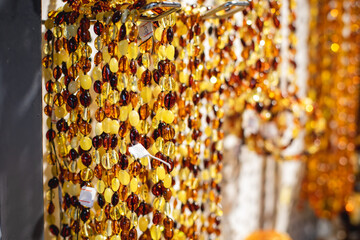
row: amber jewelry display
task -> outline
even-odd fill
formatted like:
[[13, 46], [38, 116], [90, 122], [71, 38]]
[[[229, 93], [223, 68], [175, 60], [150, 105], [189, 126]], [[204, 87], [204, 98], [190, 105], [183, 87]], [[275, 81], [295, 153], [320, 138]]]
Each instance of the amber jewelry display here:
[[346, 201], [353, 189], [354, 178], [353, 167], [355, 149], [356, 125], [358, 103], [359, 65], [359, 47], [356, 43], [358, 34], [355, 22], [358, 18], [358, 8], [354, 1], [310, 1], [311, 12], [310, 27], [311, 34], [309, 40], [309, 56], [310, 60], [309, 71], [309, 97], [314, 104], [306, 127], [307, 131], [306, 144], [307, 150], [310, 154], [307, 160], [307, 166], [302, 195], [307, 198], [318, 216], [329, 218], [336, 216], [343, 208]]

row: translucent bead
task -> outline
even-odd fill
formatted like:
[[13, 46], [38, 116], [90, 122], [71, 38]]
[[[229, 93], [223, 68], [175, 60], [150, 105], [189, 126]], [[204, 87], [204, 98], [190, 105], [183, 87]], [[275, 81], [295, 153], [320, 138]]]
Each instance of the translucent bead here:
[[175, 47], [172, 45], [168, 45], [166, 48], [165, 54], [166, 52], [166, 58], [170, 59], [168, 60], [173, 60], [175, 55]]
[[110, 215], [111, 219], [115, 221], [115, 220], [119, 220], [121, 217], [121, 213], [119, 205], [118, 205], [114, 207], [113, 207], [110, 212]]
[[147, 87], [143, 87], [142, 91], [141, 89], [141, 93], [140, 95], [142, 99], [144, 104], [147, 103], [149, 103], [151, 101], [152, 97], [152, 93], [151, 88], [150, 88], [146, 86]]
[[127, 40], [123, 40], [119, 42], [119, 50], [121, 55], [126, 55], [128, 51], [129, 45], [128, 41]]
[[110, 133], [113, 134], [117, 134], [119, 130], [120, 126], [119, 122], [116, 120], [112, 120], [110, 127]]
[[170, 188], [172, 185], [172, 179], [171, 175], [167, 174], [166, 174], [164, 178], [163, 183], [165, 188]]
[[115, 73], [117, 72], [119, 68], [118, 64], [118, 60], [115, 58], [111, 58], [110, 63], [109, 61], [109, 65], [111, 72]]
[[103, 155], [102, 158], [101, 162], [103, 167], [106, 169], [108, 169], [108, 170], [112, 168], [113, 165], [110, 158], [109, 153], [107, 153]]
[[173, 122], [175, 117], [173, 112], [171, 110], [167, 110], [162, 113], [162, 118], [164, 122], [169, 124]]
[[80, 78], [80, 83], [82, 88], [86, 90], [90, 89], [92, 84], [92, 81], [90, 76], [88, 75], [82, 75], [78, 78]]
[[96, 188], [98, 192], [98, 193], [102, 194], [104, 191], [106, 187], [106, 185], [104, 181], [103, 180], [99, 180], [96, 184]]
[[138, 48], [136, 43], [135, 42], [131, 42], [129, 45], [128, 50], [128, 55], [129, 59], [136, 59], [138, 55]]
[[130, 190], [135, 193], [137, 192], [138, 186], [138, 179], [135, 177], [133, 177], [130, 183]]
[[105, 118], [102, 123], [102, 127], [104, 132], [106, 133], [110, 133], [111, 131], [112, 120], [109, 118]]
[[156, 173], [159, 179], [162, 180], [165, 178], [165, 174], [166, 174], [165, 170], [163, 166], [161, 166], [156, 169]]
[[145, 232], [147, 230], [149, 222], [148, 218], [145, 216], [141, 217], [140, 216], [139, 223], [139, 227], [142, 232]]
[[83, 181], [91, 181], [94, 175], [93, 171], [89, 168], [84, 168], [86, 169], [82, 169], [80, 173], [80, 176]]
[[158, 226], [152, 225], [150, 229], [151, 238], [154, 240], [159, 240], [161, 237], [161, 233], [160, 226], [156, 225]]
[[95, 134], [97, 135], [101, 135], [103, 132], [102, 122], [97, 122], [95, 126]]
[[123, 170], [121, 170], [118, 175], [119, 175], [119, 179], [122, 185], [128, 185], [130, 181], [130, 176], [128, 172]]
[[[68, 90], [70, 94], [75, 94], [73, 93], [77, 92], [80, 87], [80, 85], [78, 81], [71, 81], [68, 85]], [[91, 79], [90, 80], [91, 82]]]
[[114, 192], [113, 192], [111, 188], [106, 188], [104, 192], [104, 196], [105, 200], [107, 203], [111, 203], [111, 199]]
[[83, 137], [80, 141], [80, 146], [83, 150], [87, 151], [91, 148], [92, 144], [92, 142], [90, 138], [88, 137]]
[[133, 126], [137, 126], [139, 123], [140, 119], [139, 115], [137, 111], [134, 110], [130, 112], [129, 117], [130, 124]]

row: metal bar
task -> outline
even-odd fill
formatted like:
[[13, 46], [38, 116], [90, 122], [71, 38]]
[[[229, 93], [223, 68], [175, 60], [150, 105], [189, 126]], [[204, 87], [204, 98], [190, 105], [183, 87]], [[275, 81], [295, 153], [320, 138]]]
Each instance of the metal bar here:
[[[233, 0], [235, 1], [230, 1], [225, 3], [210, 10], [201, 16], [204, 19], [222, 18], [226, 18], [231, 16], [237, 12], [238, 12], [249, 6], [249, 2], [247, 1], [239, 1]], [[218, 11], [219, 12], [223, 10], [224, 10], [228, 11], [226, 13], [221, 15], [217, 15]], [[231, 10], [232, 7], [236, 7], [236, 8]]]

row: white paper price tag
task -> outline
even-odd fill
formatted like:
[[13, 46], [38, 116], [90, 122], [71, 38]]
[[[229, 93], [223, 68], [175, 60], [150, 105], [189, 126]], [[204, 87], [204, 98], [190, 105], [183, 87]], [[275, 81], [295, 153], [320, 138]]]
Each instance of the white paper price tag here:
[[144, 22], [140, 24], [139, 29], [139, 35], [141, 39], [142, 42], [146, 41], [148, 39], [153, 36], [153, 29], [152, 22]]
[[[171, 168], [170, 164], [161, 159], [151, 155], [145, 148], [142, 144], [139, 143], [133, 146], [129, 147], [129, 151], [136, 159], [146, 157], [150, 157], [155, 159], [163, 163], [169, 167], [170, 168]], [[149, 164], [149, 168], [151, 165], [152, 164]]]
[[79, 201], [83, 206], [91, 208], [93, 206], [95, 199], [96, 195], [96, 191], [95, 188], [89, 187], [83, 187], [81, 190], [79, 198]]

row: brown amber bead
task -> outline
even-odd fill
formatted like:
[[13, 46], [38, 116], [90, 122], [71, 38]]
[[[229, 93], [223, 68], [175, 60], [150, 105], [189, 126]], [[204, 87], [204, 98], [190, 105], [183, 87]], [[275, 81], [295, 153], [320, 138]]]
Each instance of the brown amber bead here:
[[129, 122], [125, 121], [127, 122], [122, 122], [120, 125], [119, 132], [119, 136], [122, 138], [126, 137], [129, 132], [130, 128], [131, 127]]
[[133, 227], [129, 232], [129, 240], [137, 240], [137, 231], [135, 227]]
[[95, 113], [95, 118], [98, 122], [102, 122], [104, 120], [105, 116], [105, 112], [103, 108], [98, 108]]
[[90, 210], [91, 209], [87, 208], [84, 207], [80, 214], [80, 217], [83, 222], [86, 222], [90, 217]]
[[59, 235], [59, 231], [58, 227], [54, 225], [50, 225], [49, 228], [50, 231], [53, 235], [58, 236]]
[[119, 64], [119, 71], [124, 73], [125, 72], [129, 69], [129, 62], [126, 56], [125, 55], [121, 57], [118, 64]]
[[130, 164], [129, 168], [129, 172], [132, 176], [136, 176], [139, 175], [141, 169], [141, 165], [138, 161], [134, 161], [134, 162]]
[[111, 72], [110, 68], [108, 64], [107, 64], [103, 67], [102, 72], [102, 78], [104, 79], [101, 79], [105, 82], [108, 82], [109, 81], [111, 76]]
[[152, 74], [150, 70], [146, 69], [142, 74], [141, 76], [141, 80], [144, 85], [144, 86], [149, 85], [150, 85], [152, 76]]
[[150, 114], [151, 113], [150, 108], [148, 104], [146, 104], [142, 105], [139, 109], [139, 113], [140, 117], [141, 120], [145, 120]]
[[84, 165], [88, 167], [90, 166], [92, 162], [92, 158], [90, 153], [86, 152], [84, 152], [81, 157], [81, 160]]
[[162, 195], [165, 188], [164, 187], [162, 181], [159, 182], [153, 185], [152, 190], [153, 195], [157, 197]]
[[137, 69], [137, 63], [135, 59], [131, 59], [129, 66], [129, 67], [131, 74], [135, 75], [134, 74], [136, 73]]
[[103, 59], [102, 52], [97, 52], [94, 57], [94, 64], [97, 66], [101, 63]]
[[113, 196], [112, 194], [111, 202], [113, 206], [116, 206], [119, 202], [119, 197], [118, 192], [114, 192]]
[[101, 35], [102, 31], [103, 33], [104, 28], [103, 24], [101, 22], [97, 21], [94, 25], [94, 31], [96, 35]]
[[133, 211], [138, 207], [139, 201], [139, 197], [135, 194], [133, 193], [129, 195], [126, 201], [127, 203], [128, 208], [132, 211]]
[[129, 230], [130, 228], [131, 223], [129, 219], [125, 216], [122, 216], [120, 220], [120, 226], [122, 230]]
[[67, 103], [70, 108], [75, 109], [77, 107], [78, 103], [78, 98], [74, 95], [73, 94], [71, 95], [67, 98]]
[[153, 214], [153, 220], [152, 220], [154, 225], [156, 225], [160, 224], [162, 217], [162, 215], [160, 211], [156, 210]]
[[164, 106], [168, 109], [170, 110], [173, 106], [174, 108], [174, 106], [176, 102], [176, 94], [174, 92], [170, 92], [167, 94], [166, 95], [164, 99]]
[[126, 28], [125, 24], [122, 24], [119, 31], [119, 41], [124, 40], [126, 36]]

